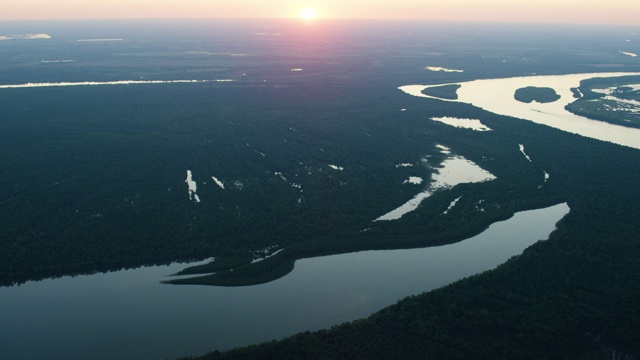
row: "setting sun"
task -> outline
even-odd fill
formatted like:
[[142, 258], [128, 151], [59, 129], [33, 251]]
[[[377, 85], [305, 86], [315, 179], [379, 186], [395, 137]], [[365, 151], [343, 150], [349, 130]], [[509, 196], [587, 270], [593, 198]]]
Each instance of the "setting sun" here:
[[301, 9], [300, 16], [303, 19], [312, 19], [316, 18], [317, 15], [315, 10], [312, 8], [306, 8], [302, 10]]

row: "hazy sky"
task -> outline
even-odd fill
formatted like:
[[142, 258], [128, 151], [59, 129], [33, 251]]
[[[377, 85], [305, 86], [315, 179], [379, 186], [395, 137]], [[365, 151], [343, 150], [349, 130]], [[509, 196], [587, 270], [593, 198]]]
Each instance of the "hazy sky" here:
[[399, 19], [452, 20], [580, 23], [595, 23], [636, 25], [640, 23], [640, 1], [636, 0], [437, 0], [246, 0], [3, 0], [0, 6], [0, 20], [47, 19], [145, 18], [284, 18], [297, 17], [301, 10], [308, 7], [316, 9], [319, 18], [376, 18]]

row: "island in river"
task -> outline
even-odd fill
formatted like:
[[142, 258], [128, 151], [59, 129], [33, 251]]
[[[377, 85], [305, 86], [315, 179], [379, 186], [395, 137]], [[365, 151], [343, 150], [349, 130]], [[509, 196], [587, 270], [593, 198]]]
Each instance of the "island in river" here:
[[537, 102], [540, 103], [546, 103], [553, 102], [561, 98], [554, 89], [545, 87], [530, 87], [532, 86], [518, 89], [515, 91], [514, 98], [519, 101], [527, 103]]

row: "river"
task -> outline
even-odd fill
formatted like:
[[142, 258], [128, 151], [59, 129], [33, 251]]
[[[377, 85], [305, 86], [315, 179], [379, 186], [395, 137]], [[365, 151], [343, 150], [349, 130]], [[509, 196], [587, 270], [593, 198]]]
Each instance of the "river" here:
[[245, 287], [174, 286], [159, 284], [167, 275], [184, 268], [185, 264], [150, 267], [93, 275], [61, 278], [27, 283], [20, 286], [0, 288], [0, 359], [159, 359], [202, 354], [215, 349], [225, 349], [284, 337], [302, 331], [315, 330], [363, 317], [394, 303], [401, 298], [440, 287], [460, 279], [495, 267], [540, 239], [546, 239], [560, 219], [570, 211], [566, 203], [547, 208], [517, 213], [509, 220], [496, 223], [477, 236], [451, 245], [409, 250], [369, 251], [299, 260], [291, 274], [270, 283]]
[[[594, 78], [611, 78], [627, 76], [639, 76], [639, 72], [611, 72], [609, 73], [593, 73], [558, 75], [512, 77], [513, 78], [482, 79], [465, 82], [457, 83], [460, 87], [456, 92], [459, 99], [449, 100], [423, 94], [423, 89], [453, 84], [423, 85], [412, 85], [400, 86], [400, 90], [412, 96], [467, 103], [496, 114], [509, 116], [530, 121], [582, 136], [633, 148], [640, 149], [640, 129], [625, 127], [611, 124], [576, 115], [566, 110], [565, 106], [576, 100], [573, 95], [571, 89], [579, 86], [581, 81]], [[515, 90], [529, 86], [553, 88], [561, 98], [551, 103], [523, 103], [514, 98]]]

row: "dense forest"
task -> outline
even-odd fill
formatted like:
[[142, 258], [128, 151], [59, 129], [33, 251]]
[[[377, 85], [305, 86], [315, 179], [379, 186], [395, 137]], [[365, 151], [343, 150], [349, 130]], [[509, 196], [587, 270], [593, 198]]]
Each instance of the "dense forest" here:
[[[550, 184], [539, 191], [543, 169], [523, 164], [517, 149], [518, 142], [528, 142], [523, 132], [511, 140], [498, 131], [486, 133], [462, 132], [427, 120], [432, 116], [491, 117], [470, 106], [410, 98], [395, 89], [400, 85], [417, 82], [446, 82], [466, 80], [479, 76], [516, 75], [529, 65], [518, 63], [506, 67], [496, 59], [510, 54], [497, 48], [492, 59], [468, 60], [475, 49], [446, 44], [452, 36], [466, 42], [467, 29], [452, 27], [446, 39], [432, 35], [417, 43], [413, 37], [397, 37], [409, 30], [427, 34], [434, 29], [413, 22], [364, 30], [351, 22], [327, 31], [298, 27], [292, 38], [275, 36], [257, 42], [251, 32], [231, 43], [226, 36], [202, 36], [206, 23], [195, 23], [169, 38], [170, 27], [144, 22], [138, 29], [126, 22], [108, 37], [126, 37], [132, 40], [90, 46], [68, 37], [76, 30], [71, 24], [52, 33], [51, 43], [6, 42], [0, 50], [7, 65], [0, 73], [8, 83], [138, 79], [229, 79], [233, 82], [217, 83], [0, 89], [0, 159], [7, 170], [0, 179], [0, 214], [5, 224], [0, 233], [0, 284], [9, 285], [42, 278], [214, 257], [252, 258], [295, 245], [280, 256], [295, 252], [297, 257], [362, 249], [426, 246], [460, 240], [519, 210], [558, 202], [564, 193]], [[412, 175], [428, 179], [443, 158], [436, 146], [442, 144], [494, 174], [499, 180], [465, 186], [434, 196], [429, 205], [395, 223], [371, 221], [409, 200], [420, 189], [402, 183]], [[425, 52], [445, 46], [451, 47], [447, 59], [456, 67], [470, 69], [464, 73], [437, 73], [425, 70], [425, 64], [443, 60], [438, 56], [425, 56]], [[467, 194], [449, 217], [432, 217], [463, 193]], [[190, 170], [201, 202], [190, 201], [185, 180]], [[79, 59], [68, 63], [40, 62], [40, 60], [70, 57]], [[491, 203], [483, 212], [476, 211], [475, 201]], [[537, 46], [537, 34], [520, 51]], [[230, 24], [211, 24], [210, 34]], [[425, 157], [431, 157], [431, 166], [421, 166]], [[415, 164], [409, 168], [396, 168], [399, 163]], [[503, 30], [489, 27], [485, 31], [499, 33]], [[217, 186], [212, 177], [220, 180], [226, 188]]]
[[487, 119], [487, 123], [501, 130], [533, 134], [527, 152], [537, 164], [543, 164], [551, 174], [549, 184], [563, 193], [571, 208], [570, 214], [560, 222], [549, 240], [540, 242], [496, 269], [463, 280], [443, 288], [405, 299], [367, 318], [317, 332], [300, 334], [285, 339], [221, 353], [216, 351], [201, 359], [396, 358], [438, 358], [455, 359], [478, 358], [583, 358], [636, 359], [640, 353], [640, 335], [637, 330], [640, 323], [640, 289], [636, 284], [640, 274], [640, 224], [636, 218], [639, 211], [637, 185], [640, 180], [640, 155], [638, 151], [565, 134], [534, 125], [529, 126], [509, 119]]
[[[431, 95], [455, 100], [456, 82], [483, 78], [604, 71], [639, 71], [638, 60], [619, 54], [618, 44], [628, 29], [606, 29], [595, 34], [560, 26], [511, 28], [505, 25], [339, 22], [325, 28], [279, 23], [195, 22], [174, 33], [176, 24], [144, 23], [138, 27], [124, 21], [105, 34], [93, 27], [91, 36], [127, 39], [115, 43], [83, 44], [70, 35], [84, 28], [82, 24], [53, 24], [50, 42], [7, 41], [0, 44], [0, 76], [5, 84], [70, 81], [114, 81], [126, 79], [223, 79], [229, 82], [216, 82], [0, 89], [0, 204], [0, 286], [16, 286], [26, 281], [214, 257], [216, 262], [182, 271], [195, 277], [173, 282], [234, 286], [262, 283], [288, 274], [297, 259], [369, 249], [413, 248], [446, 244], [465, 239], [520, 211], [567, 202], [571, 210], [548, 240], [539, 242], [498, 268], [401, 301], [365, 319], [246, 348], [216, 351], [203, 357], [215, 359], [254, 358], [639, 358], [640, 279], [640, 151], [582, 137], [521, 120], [500, 116], [466, 104], [408, 96], [396, 88], [409, 84], [451, 84], [429, 89]], [[437, 146], [442, 145], [494, 175], [496, 180], [461, 185], [437, 191], [414, 211], [394, 221], [372, 221], [407, 201], [424, 188], [447, 157]], [[479, 120], [493, 130], [481, 132], [456, 128], [429, 119], [446, 116]], [[595, 81], [582, 83], [583, 104], [603, 95], [589, 90], [614, 84]], [[637, 100], [637, 90], [620, 85], [619, 97]], [[425, 65], [440, 65], [465, 71], [453, 73], [428, 71]], [[426, 179], [422, 185], [404, 183], [411, 177]], [[252, 265], [252, 259], [274, 255]]]
[[528, 87], [517, 89], [514, 95], [515, 99], [522, 102], [529, 103], [533, 102], [544, 103], [553, 102], [560, 99], [560, 95], [558, 95], [554, 89], [550, 88]]

